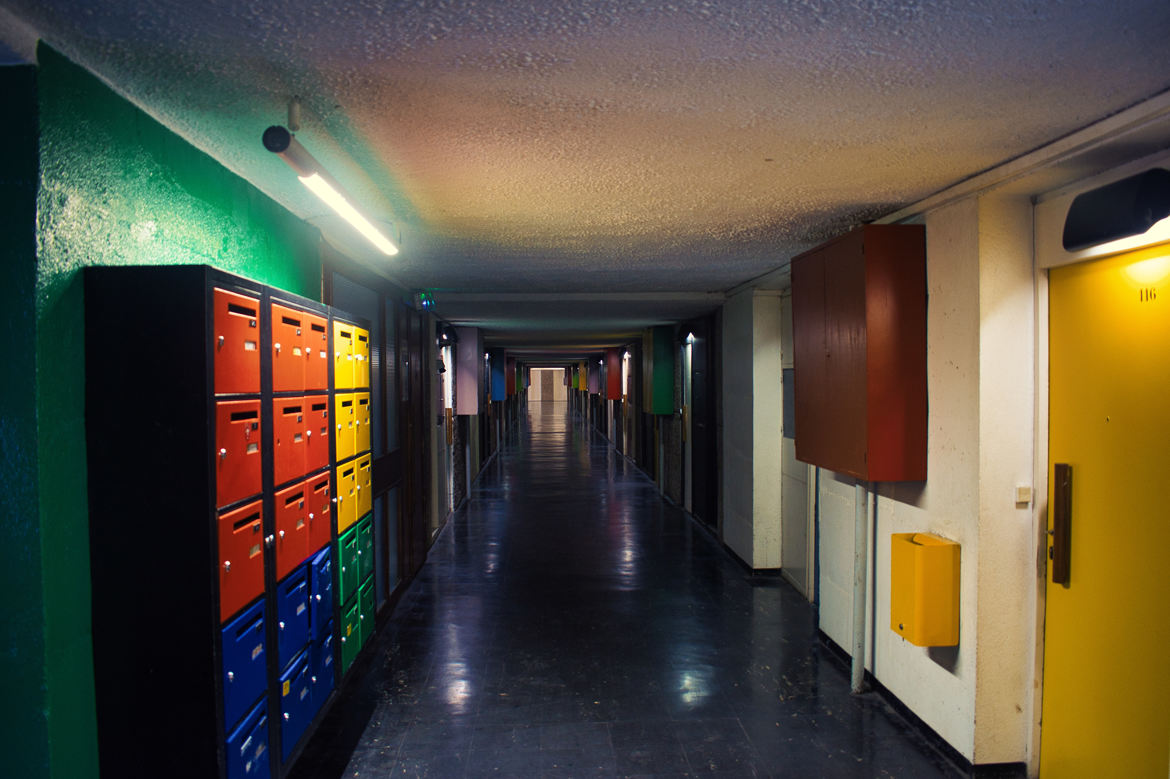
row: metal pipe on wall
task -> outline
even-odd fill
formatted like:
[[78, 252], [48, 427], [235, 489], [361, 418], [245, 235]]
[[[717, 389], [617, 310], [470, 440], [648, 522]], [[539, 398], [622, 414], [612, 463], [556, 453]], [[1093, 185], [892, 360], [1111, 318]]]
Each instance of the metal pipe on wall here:
[[865, 665], [865, 638], [868, 524], [867, 523], [868, 495], [867, 486], [859, 480], [855, 487], [855, 539], [854, 562], [853, 603], [853, 640], [851, 670], [851, 691], [855, 694], [863, 693]]

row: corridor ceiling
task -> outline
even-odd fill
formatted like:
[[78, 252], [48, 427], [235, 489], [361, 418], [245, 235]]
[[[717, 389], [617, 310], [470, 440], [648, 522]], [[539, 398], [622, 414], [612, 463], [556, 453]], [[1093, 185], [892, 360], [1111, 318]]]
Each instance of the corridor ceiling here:
[[[727, 291], [780, 267], [801, 250], [998, 165], [1170, 88], [1170, 3], [1165, 0], [740, 0], [409, 0], [290, 0], [281, 3], [225, 0], [0, 0], [0, 40], [27, 59], [38, 36], [91, 70], [136, 104], [325, 233], [342, 250], [409, 289], [434, 289], [438, 313], [449, 321], [483, 326], [499, 345], [611, 343], [644, 326], [710, 311]], [[265, 126], [285, 123], [292, 96], [303, 103], [300, 140], [398, 242], [402, 252], [389, 260], [363, 245], [296, 181], [290, 169], [260, 145]]]

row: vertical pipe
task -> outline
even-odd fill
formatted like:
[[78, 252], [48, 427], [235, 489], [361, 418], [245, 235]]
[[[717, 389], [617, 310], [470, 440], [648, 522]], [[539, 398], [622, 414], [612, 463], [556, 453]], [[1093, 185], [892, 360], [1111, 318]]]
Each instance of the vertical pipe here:
[[853, 640], [851, 674], [851, 692], [859, 695], [863, 690], [865, 663], [865, 627], [866, 605], [867, 555], [867, 512], [868, 496], [866, 485], [859, 481], [855, 488], [855, 539], [854, 562], [853, 603]]

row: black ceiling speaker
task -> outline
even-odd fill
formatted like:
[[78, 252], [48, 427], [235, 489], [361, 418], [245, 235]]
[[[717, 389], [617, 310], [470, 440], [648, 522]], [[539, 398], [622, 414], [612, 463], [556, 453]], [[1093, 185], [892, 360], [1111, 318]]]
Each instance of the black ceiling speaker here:
[[1144, 233], [1154, 224], [1170, 215], [1170, 170], [1154, 168], [1144, 172], [1078, 195], [1071, 204], [1064, 225], [1062, 243], [1065, 250], [1072, 252], [1114, 240]]

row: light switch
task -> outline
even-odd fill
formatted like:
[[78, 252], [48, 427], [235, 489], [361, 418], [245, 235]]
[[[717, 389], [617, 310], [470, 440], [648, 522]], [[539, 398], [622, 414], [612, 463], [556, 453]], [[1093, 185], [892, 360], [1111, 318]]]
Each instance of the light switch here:
[[1032, 500], [1032, 489], [1030, 485], [1017, 485], [1016, 490], [1016, 496], [1015, 500], [1017, 504], [1030, 504]]

